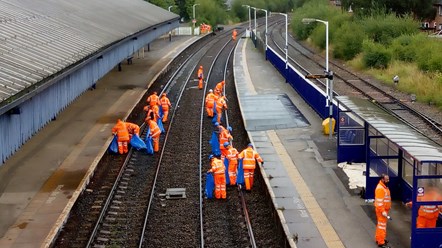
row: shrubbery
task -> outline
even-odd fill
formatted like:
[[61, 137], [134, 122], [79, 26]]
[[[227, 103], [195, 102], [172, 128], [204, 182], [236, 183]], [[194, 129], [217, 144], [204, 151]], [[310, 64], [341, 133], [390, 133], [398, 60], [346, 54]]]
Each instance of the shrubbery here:
[[440, 40], [427, 39], [426, 41], [419, 44], [417, 52], [417, 59], [416, 61], [419, 68], [420, 69], [427, 72], [442, 72], [442, 55], [440, 52], [442, 48], [442, 44]]
[[365, 66], [369, 68], [378, 68], [376, 69], [383, 68], [387, 68], [391, 60], [391, 53], [382, 45], [368, 40], [364, 40], [363, 45], [363, 61]]
[[362, 44], [365, 37], [365, 33], [361, 29], [359, 24], [354, 22], [348, 22], [341, 26], [335, 33], [333, 45], [333, 53], [334, 57], [345, 60], [351, 60], [362, 51]]

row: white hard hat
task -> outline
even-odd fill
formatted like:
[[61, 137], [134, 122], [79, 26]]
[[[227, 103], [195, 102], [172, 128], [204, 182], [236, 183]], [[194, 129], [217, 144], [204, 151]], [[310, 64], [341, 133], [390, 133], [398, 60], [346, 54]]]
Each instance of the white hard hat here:
[[214, 91], [211, 89], [209, 89], [209, 92], [212, 93]]

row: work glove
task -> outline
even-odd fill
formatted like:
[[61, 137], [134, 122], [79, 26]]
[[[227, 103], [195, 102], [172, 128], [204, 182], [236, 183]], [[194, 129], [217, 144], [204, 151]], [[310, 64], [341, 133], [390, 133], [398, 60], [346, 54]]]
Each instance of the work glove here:
[[385, 211], [383, 211], [382, 214], [382, 216], [386, 217], [387, 219], [388, 217], [387, 212]]

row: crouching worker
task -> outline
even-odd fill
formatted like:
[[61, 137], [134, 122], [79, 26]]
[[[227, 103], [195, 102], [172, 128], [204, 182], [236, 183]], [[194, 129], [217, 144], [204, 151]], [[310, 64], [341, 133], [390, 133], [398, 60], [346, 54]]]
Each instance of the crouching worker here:
[[156, 121], [152, 120], [154, 119], [154, 115], [152, 112], [147, 118], [146, 124], [149, 126], [150, 132], [148, 135], [152, 137], [153, 141], [153, 146], [154, 152], [158, 152], [159, 150], [159, 142], [161, 131], [156, 122]]
[[138, 125], [130, 122], [125, 122], [125, 124], [127, 128], [129, 135], [129, 140], [131, 139], [133, 135], [138, 135], [139, 137], [140, 127]]
[[117, 135], [118, 147], [118, 151], [121, 155], [122, 154], [128, 153], [128, 142], [130, 141], [129, 132], [127, 128], [126, 123], [124, 122], [120, 119], [119, 118], [116, 124], [112, 129], [112, 133], [115, 135]]
[[222, 161], [218, 158], [217, 158], [212, 154], [208, 156], [211, 163], [211, 168], [206, 172], [212, 173], [214, 174], [215, 188], [215, 198], [220, 199], [220, 198], [225, 199], [226, 199], [226, 184], [225, 171], [225, 167]]

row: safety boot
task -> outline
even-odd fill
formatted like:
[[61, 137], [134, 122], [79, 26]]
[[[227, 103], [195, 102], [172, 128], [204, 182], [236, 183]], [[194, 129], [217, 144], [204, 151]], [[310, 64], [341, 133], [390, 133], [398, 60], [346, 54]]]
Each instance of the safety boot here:
[[386, 244], [388, 243], [385, 243], [381, 245], [378, 245], [378, 247], [383, 248], [392, 248]]

